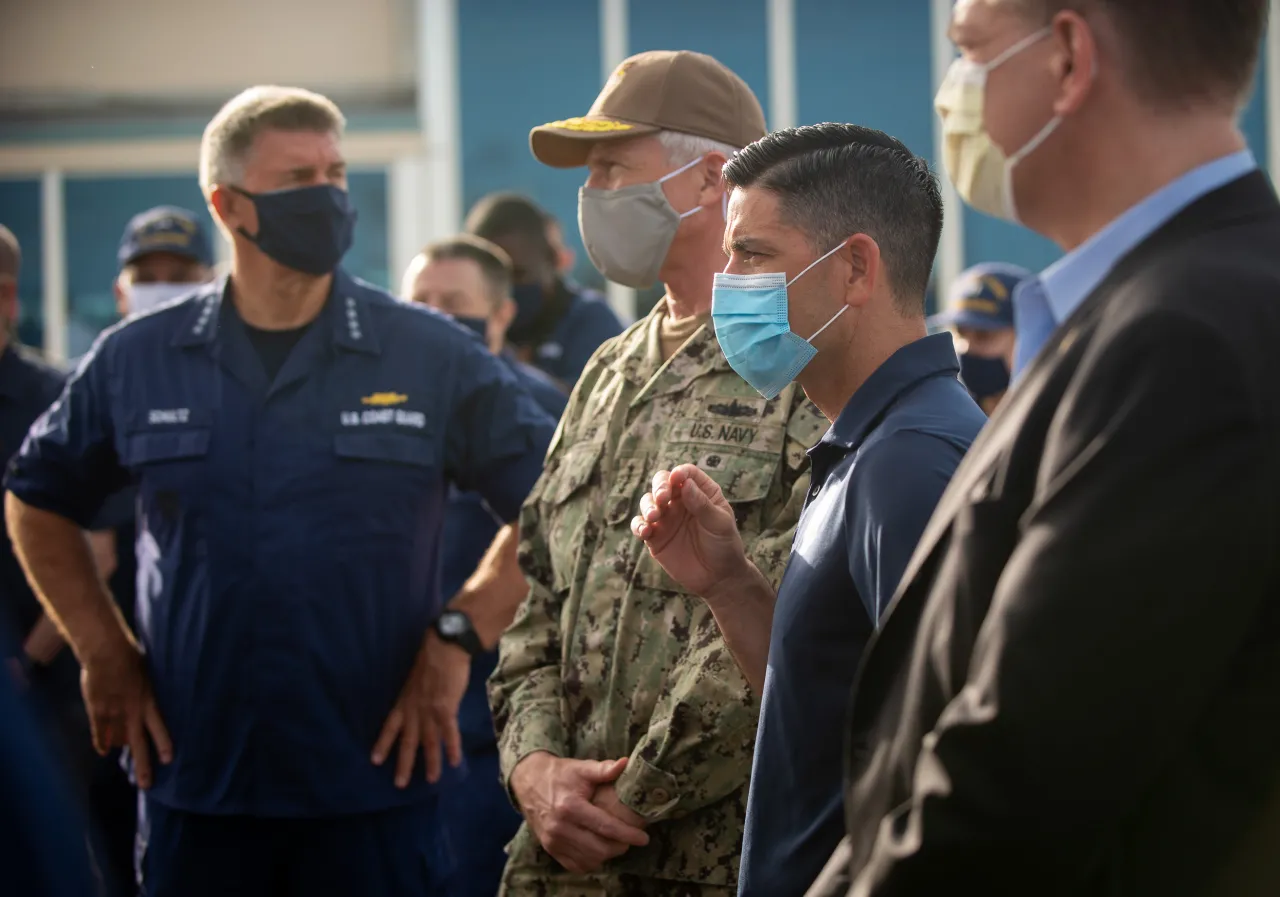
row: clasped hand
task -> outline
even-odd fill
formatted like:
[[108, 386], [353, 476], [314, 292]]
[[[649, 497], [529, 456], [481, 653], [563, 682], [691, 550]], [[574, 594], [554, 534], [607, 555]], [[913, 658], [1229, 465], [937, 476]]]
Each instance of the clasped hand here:
[[572, 874], [586, 874], [597, 871], [609, 860], [620, 856], [632, 847], [645, 847], [650, 840], [645, 832], [646, 820], [621, 803], [613, 784], [625, 768], [626, 758], [613, 761], [591, 761], [560, 758], [545, 752], [536, 752], [522, 759], [511, 774], [511, 787], [527, 823], [544, 850]]

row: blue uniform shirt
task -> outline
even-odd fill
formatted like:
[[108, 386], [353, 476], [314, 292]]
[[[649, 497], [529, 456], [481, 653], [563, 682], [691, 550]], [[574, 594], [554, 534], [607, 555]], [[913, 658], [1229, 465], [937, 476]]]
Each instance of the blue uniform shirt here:
[[[6, 466], [21, 446], [33, 422], [57, 399], [66, 378], [62, 373], [39, 359], [30, 350], [11, 342], [7, 347], [0, 351], [0, 465]], [[6, 527], [0, 527], [0, 620], [11, 639], [17, 639], [18, 645], [40, 617], [41, 609], [14, 554]], [[14, 646], [7, 644], [2, 647], [4, 656], [15, 656]]]
[[934, 334], [897, 350], [857, 391], [828, 432], [811, 451], [813, 485], [798, 524], [789, 563], [777, 596], [748, 803], [739, 894], [754, 897], [800, 897], [818, 876], [843, 835], [843, 722], [861, 653], [893, 593], [942, 492], [986, 418], [957, 379], [959, 369], [950, 334]]
[[136, 477], [138, 487], [139, 629], [159, 706], [176, 746], [173, 763], [158, 767], [151, 799], [188, 812], [269, 816], [328, 816], [380, 810], [422, 799], [428, 789], [419, 759], [412, 785], [402, 792], [393, 786], [394, 757], [380, 769], [371, 765], [370, 752], [439, 606], [439, 555], [447, 482], [480, 492], [501, 519], [512, 520], [540, 471], [554, 425], [502, 363], [454, 321], [338, 273], [328, 302], [270, 383], [221, 279], [180, 302], [128, 321], [104, 333], [60, 400], [35, 426], [6, 483], [22, 500], [86, 525], [107, 497]]
[[538, 345], [534, 353], [533, 364], [569, 388], [575, 384], [593, 353], [607, 340], [619, 334], [625, 329], [602, 294], [566, 282], [561, 288], [568, 303], [563, 314], [547, 338]]
[[[442, 594], [447, 599], [457, 593], [476, 568], [501, 526], [484, 504], [480, 494], [451, 487], [450, 492], [442, 556]], [[459, 724], [465, 748], [470, 752], [493, 748], [496, 741], [486, 690], [486, 681], [496, 665], [497, 651], [483, 653], [473, 659], [470, 681], [459, 712]], [[567, 402], [567, 394], [540, 370], [517, 360], [509, 351], [500, 357], [545, 411], [558, 420]]]

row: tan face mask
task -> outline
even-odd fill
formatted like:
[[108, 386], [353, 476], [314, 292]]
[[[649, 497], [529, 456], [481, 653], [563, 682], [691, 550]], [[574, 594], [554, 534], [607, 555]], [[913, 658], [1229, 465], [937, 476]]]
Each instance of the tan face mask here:
[[961, 58], [954, 59], [935, 98], [935, 107], [943, 123], [943, 165], [961, 197], [976, 210], [1012, 222], [1018, 222], [1012, 179], [1015, 167], [1045, 141], [1061, 125], [1062, 116], [1055, 116], [1025, 145], [1008, 157], [991, 140], [984, 126], [985, 85], [988, 73], [1019, 53], [1052, 34], [1052, 28], [1044, 28], [1017, 42], [988, 63], [980, 64]]
[[594, 266], [609, 280], [634, 288], [646, 288], [656, 281], [681, 220], [701, 211], [701, 206], [679, 214], [670, 204], [661, 185], [698, 164], [706, 157], [700, 157], [655, 181], [613, 190], [583, 187], [579, 190], [579, 226], [584, 245]]

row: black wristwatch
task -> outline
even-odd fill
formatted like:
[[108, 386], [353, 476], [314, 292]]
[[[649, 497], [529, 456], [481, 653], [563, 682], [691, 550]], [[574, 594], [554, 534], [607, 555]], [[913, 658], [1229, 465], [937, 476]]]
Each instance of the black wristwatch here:
[[464, 612], [456, 610], [445, 610], [433, 624], [433, 628], [442, 641], [457, 645], [473, 656], [483, 653], [484, 648], [469, 617]]

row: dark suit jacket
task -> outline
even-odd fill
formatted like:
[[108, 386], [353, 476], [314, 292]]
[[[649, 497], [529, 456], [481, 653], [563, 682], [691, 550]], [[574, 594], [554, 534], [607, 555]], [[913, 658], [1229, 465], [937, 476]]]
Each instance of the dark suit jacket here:
[[859, 674], [852, 707], [847, 812], [850, 836], [811, 895], [1129, 895], [1280, 895], [1280, 251], [1280, 207], [1265, 176], [1254, 172], [1198, 200], [1128, 255], [1058, 331], [975, 442], [933, 516]]

